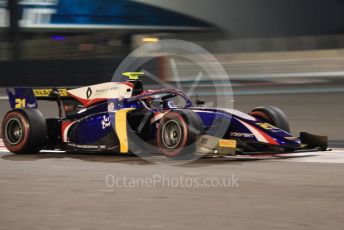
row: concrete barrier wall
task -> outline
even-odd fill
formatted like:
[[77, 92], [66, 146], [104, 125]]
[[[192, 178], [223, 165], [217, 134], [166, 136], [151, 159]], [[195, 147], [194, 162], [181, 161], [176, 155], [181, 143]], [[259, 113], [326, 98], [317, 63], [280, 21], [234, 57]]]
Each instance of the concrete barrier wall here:
[[[239, 79], [252, 78], [257, 79], [285, 77], [309, 77], [344, 76], [344, 49], [339, 49], [335, 50], [302, 51], [284, 52], [261, 52], [222, 54], [215, 55], [232, 79]], [[15, 86], [72, 86], [87, 85], [110, 81], [115, 71], [123, 58], [118, 57], [116, 58], [106, 58], [75, 60], [41, 60], [19, 61], [15, 62], [7, 61], [0, 62], [0, 88]], [[192, 80], [197, 75], [199, 66], [193, 64], [177, 61], [177, 66], [179, 74], [181, 80]], [[168, 61], [163, 65], [159, 62], [153, 62], [144, 69], [153, 69], [152, 73], [164, 79], [169, 79], [169, 76], [173, 76], [170, 63]], [[128, 71], [136, 71], [134, 70], [125, 70]]]
[[[344, 77], [344, 49], [335, 49], [331, 50], [294, 51], [276, 52], [256, 52], [234, 53], [215, 54], [216, 59], [220, 62], [232, 80], [249, 79], [256, 79], [296, 77]], [[178, 69], [178, 73], [182, 80], [191, 80], [195, 78], [200, 68], [195, 63], [179, 60], [176, 64]], [[166, 63], [166, 68], [167, 76], [173, 76], [173, 70], [170, 64]]]

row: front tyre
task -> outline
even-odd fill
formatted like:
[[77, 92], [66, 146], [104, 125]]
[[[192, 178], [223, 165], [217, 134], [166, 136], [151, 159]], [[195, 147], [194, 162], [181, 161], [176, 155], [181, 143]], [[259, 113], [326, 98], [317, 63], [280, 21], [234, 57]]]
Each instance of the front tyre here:
[[191, 111], [185, 110], [178, 110], [167, 113], [160, 121], [157, 133], [157, 140], [159, 148], [162, 154], [169, 158], [178, 159], [188, 159], [193, 158], [196, 150], [196, 142], [201, 134], [203, 133], [203, 125], [202, 121], [199, 116], [195, 113]]
[[47, 141], [47, 127], [46, 122], [42, 114], [39, 110], [32, 108], [26, 108], [22, 109], [15, 109], [8, 112], [5, 116], [2, 123], [2, 129], [3, 141], [7, 149], [13, 153], [19, 154], [30, 153], [34, 153], [38, 152], [46, 145]]
[[283, 111], [276, 107], [272, 106], [263, 106], [253, 109], [250, 113], [250, 115], [262, 121], [266, 122], [275, 126], [285, 131], [290, 132], [290, 128], [289, 123], [287, 117]]

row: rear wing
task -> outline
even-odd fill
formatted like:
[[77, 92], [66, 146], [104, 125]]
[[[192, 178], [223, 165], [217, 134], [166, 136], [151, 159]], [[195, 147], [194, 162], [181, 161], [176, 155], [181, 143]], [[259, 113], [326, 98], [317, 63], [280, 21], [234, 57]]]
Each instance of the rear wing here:
[[62, 98], [71, 98], [68, 93], [68, 89], [66, 88], [53, 88], [49, 89], [32, 89], [33, 93], [37, 100], [56, 100], [57, 96], [61, 97]]
[[67, 88], [47, 88], [43, 89], [23, 88], [15, 88], [13, 89], [6, 89], [7, 94], [8, 94], [10, 106], [12, 109], [17, 108], [38, 108], [38, 105], [37, 100], [42, 100], [59, 101], [73, 98], [68, 95]]

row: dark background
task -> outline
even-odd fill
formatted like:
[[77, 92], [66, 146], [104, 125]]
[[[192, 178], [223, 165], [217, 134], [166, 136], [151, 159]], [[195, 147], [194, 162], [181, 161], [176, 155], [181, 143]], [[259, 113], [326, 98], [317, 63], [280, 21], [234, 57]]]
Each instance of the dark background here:
[[[42, 6], [31, 4], [22, 5], [20, 0], [11, 0], [8, 4], [2, 0], [2, 8], [9, 11], [9, 27], [0, 27], [0, 86], [79, 85], [91, 84], [110, 80], [113, 73], [120, 62], [135, 46], [133, 38], [138, 35], [160, 35], [187, 40], [194, 42], [208, 42], [202, 46], [214, 53], [245, 52], [259, 52], [309, 50], [339, 49], [344, 46], [342, 35], [344, 31], [344, 0], [248, 0], [180, 1], [160, 1], [152, 0], [134, 1], [112, 0], [91, 1], [71, 0], [59, 0], [56, 5], [43, 7], [56, 10], [47, 27], [19, 26], [24, 16], [24, 10], [42, 8]], [[106, 29], [98, 27], [102, 25], [114, 26]], [[216, 40], [222, 40], [221, 46], [216, 44]], [[112, 45], [114, 39], [117, 44]], [[272, 39], [267, 42], [263, 39]]]

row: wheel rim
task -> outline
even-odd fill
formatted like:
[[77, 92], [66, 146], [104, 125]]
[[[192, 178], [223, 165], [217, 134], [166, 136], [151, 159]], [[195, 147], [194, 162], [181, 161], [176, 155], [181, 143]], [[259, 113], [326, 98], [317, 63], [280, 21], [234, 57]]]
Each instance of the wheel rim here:
[[7, 121], [5, 129], [6, 131], [5, 133], [7, 141], [12, 145], [16, 145], [16, 144], [20, 143], [23, 137], [23, 128], [22, 124], [19, 119], [15, 118], [13, 118]]
[[174, 149], [180, 144], [182, 137], [182, 130], [180, 125], [177, 121], [171, 120], [167, 122], [166, 122], [162, 129], [162, 141], [165, 147], [169, 149]]

